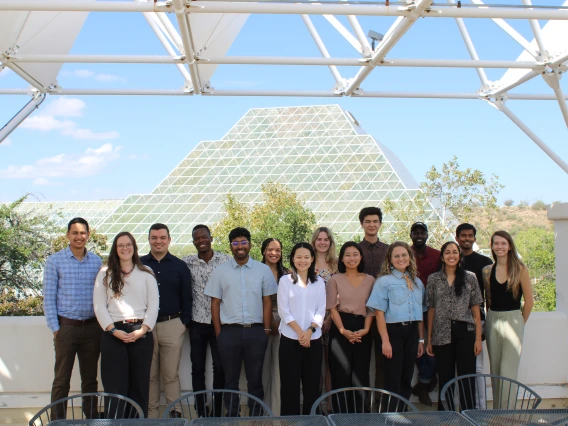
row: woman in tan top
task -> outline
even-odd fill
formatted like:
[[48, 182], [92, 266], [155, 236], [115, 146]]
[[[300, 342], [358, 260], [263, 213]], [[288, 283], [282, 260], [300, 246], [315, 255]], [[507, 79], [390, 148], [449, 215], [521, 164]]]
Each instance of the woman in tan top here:
[[[330, 312], [333, 322], [330, 332], [329, 354], [332, 388], [337, 389], [354, 386], [361, 387], [368, 387], [372, 341], [369, 333], [374, 313], [367, 309], [366, 304], [371, 292], [374, 281], [373, 277], [362, 272], [364, 268], [364, 261], [361, 248], [357, 243], [350, 241], [343, 245], [339, 254], [338, 269], [339, 273], [332, 276], [327, 283], [327, 308]], [[354, 412], [355, 407], [360, 407], [363, 402], [362, 395], [357, 395], [356, 400], [344, 401], [333, 398], [334, 412]]]

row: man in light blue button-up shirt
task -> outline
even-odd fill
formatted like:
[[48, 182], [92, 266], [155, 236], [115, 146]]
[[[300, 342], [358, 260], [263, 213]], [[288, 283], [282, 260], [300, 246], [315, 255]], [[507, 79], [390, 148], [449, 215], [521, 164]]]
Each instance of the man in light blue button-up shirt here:
[[[76, 356], [79, 360], [81, 377], [81, 393], [98, 392], [97, 372], [102, 330], [96, 320], [93, 305], [93, 294], [95, 278], [101, 266], [101, 258], [95, 254], [88, 251], [85, 246], [89, 238], [89, 225], [84, 218], [74, 218], [69, 222], [66, 236], [69, 241], [68, 247], [48, 257], [44, 270], [43, 287], [44, 311], [48, 326], [53, 333], [55, 352], [55, 366], [51, 397], [52, 402], [68, 396], [72, 371]], [[84, 412], [87, 418], [97, 418], [97, 405], [91, 403], [86, 397], [83, 401]], [[63, 405], [58, 405], [51, 410], [52, 419], [65, 418], [65, 409]]]
[[[268, 335], [271, 331], [272, 309], [271, 295], [277, 293], [277, 284], [269, 267], [250, 258], [251, 241], [250, 232], [244, 228], [235, 228], [229, 233], [229, 238], [233, 259], [214, 269], [203, 294], [211, 297], [211, 312], [225, 377], [225, 389], [238, 390], [241, 366], [244, 360], [248, 389], [248, 393], [261, 399], [265, 398], [262, 382], [262, 373], [265, 353], [268, 341]], [[231, 416], [236, 416], [238, 409], [238, 400], [227, 395], [225, 402]]]

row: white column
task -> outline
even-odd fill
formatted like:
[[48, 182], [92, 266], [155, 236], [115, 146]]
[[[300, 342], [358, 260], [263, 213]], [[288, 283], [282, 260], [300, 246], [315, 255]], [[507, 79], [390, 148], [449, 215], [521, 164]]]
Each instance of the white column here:
[[565, 261], [568, 259], [568, 202], [556, 203], [548, 208], [548, 219], [554, 221], [555, 241], [556, 277], [556, 311], [568, 314], [568, 262]]

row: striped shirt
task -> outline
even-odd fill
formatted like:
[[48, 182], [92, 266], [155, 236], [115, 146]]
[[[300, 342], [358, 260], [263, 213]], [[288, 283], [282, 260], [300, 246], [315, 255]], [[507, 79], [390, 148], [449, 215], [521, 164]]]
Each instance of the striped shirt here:
[[61, 316], [72, 319], [83, 320], [95, 317], [93, 302], [93, 294], [95, 279], [102, 264], [101, 258], [95, 254], [87, 251], [81, 262], [75, 257], [69, 247], [60, 251], [48, 257], [45, 265], [43, 282], [44, 310], [48, 326], [52, 332], [58, 331], [60, 327], [57, 316]]

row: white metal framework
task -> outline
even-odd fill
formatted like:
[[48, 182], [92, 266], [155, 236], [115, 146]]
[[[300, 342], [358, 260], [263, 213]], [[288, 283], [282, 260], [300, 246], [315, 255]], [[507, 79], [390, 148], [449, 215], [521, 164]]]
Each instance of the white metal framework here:
[[[498, 109], [515, 124], [568, 174], [568, 164], [555, 153], [508, 108], [507, 100], [555, 100], [568, 127], [568, 95], [563, 92], [560, 82], [563, 73], [568, 70], [568, 0], [562, 5], [532, 5], [530, 0], [521, 0], [515, 5], [491, 5], [479, 0], [449, 1], [435, 4], [432, 0], [378, 1], [341, 1], [324, 0], [320, 2], [301, 0], [256, 1], [188, 0], [155, 1], [31, 0], [0, 0], [0, 69], [9, 68], [30, 85], [29, 89], [12, 88], [0, 89], [0, 94], [20, 94], [32, 96], [31, 100], [0, 132], [0, 143], [50, 95], [269, 96], [341, 97], [479, 99]], [[141, 13], [165, 50], [166, 55], [100, 55], [68, 54], [89, 12]], [[299, 15], [322, 57], [258, 56], [231, 56], [227, 53], [250, 14], [276, 14]], [[133, 64], [169, 64], [179, 70], [181, 87], [176, 90], [155, 88], [147, 89], [90, 89], [59, 87], [56, 77], [64, 63]], [[285, 65], [326, 67], [330, 70], [332, 90], [216, 90], [212, 78], [218, 65]], [[379, 67], [475, 68], [480, 81], [479, 89], [469, 92], [430, 92], [374, 91], [364, 90], [365, 79]], [[419, 18], [436, 19], [450, 18], [455, 20], [470, 59], [400, 59], [388, 56]], [[463, 18], [491, 20], [522, 48], [522, 54], [515, 60], [481, 60]], [[333, 57], [310, 16], [322, 15], [357, 52], [357, 57]], [[363, 16], [384, 16], [393, 18], [393, 23], [375, 47], [371, 46], [358, 19]], [[548, 93], [509, 93], [540, 75], [552, 90]], [[505, 20], [528, 20], [534, 39], [530, 42]], [[493, 68], [506, 70], [500, 79], [491, 82], [485, 70]], [[342, 76], [341, 67], [358, 67], [353, 77]], [[542, 28], [538, 21], [549, 20]]]

